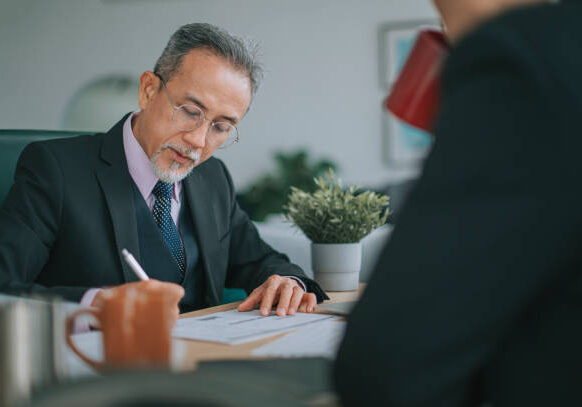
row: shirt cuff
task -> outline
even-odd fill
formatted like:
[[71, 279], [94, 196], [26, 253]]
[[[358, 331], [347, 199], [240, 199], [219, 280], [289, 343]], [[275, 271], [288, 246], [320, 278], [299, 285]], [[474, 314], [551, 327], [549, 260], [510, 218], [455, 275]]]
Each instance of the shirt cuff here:
[[[91, 307], [93, 301], [98, 292], [102, 290], [99, 288], [92, 288], [87, 290], [81, 299], [80, 304], [83, 307]], [[91, 329], [89, 321], [85, 318], [76, 318], [74, 329], [74, 333], [82, 333], [89, 332]]]
[[305, 284], [299, 277], [293, 276], [287, 276], [285, 277], [290, 278], [296, 280], [300, 285], [305, 292], [307, 292], [307, 288]]

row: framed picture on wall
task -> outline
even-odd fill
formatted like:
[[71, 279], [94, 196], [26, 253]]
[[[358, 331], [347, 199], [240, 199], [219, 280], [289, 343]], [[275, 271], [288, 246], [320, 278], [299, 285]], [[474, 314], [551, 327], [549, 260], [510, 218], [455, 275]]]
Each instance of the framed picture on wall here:
[[[394, 23], [388, 23], [381, 25], [379, 34], [380, 76], [380, 84], [385, 91], [385, 95], [387, 96], [410, 52], [420, 30], [424, 28], [439, 28], [439, 21], [428, 19]], [[382, 115], [384, 154], [387, 163], [391, 165], [404, 166], [418, 166], [430, 150], [432, 143], [432, 137], [427, 133], [406, 124], [397, 119], [384, 109]]]

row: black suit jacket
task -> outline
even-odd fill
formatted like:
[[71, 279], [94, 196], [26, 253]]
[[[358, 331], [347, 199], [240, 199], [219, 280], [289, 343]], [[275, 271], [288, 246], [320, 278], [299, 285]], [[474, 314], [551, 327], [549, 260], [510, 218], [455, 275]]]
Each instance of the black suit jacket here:
[[436, 128], [434, 149], [428, 158], [423, 175], [411, 195], [360, 303], [352, 313], [335, 367], [335, 381], [344, 406], [453, 406], [476, 405], [487, 399], [494, 406], [582, 406], [582, 158], [582, 7], [575, 5], [531, 7], [513, 11], [483, 25], [454, 48], [446, 65], [443, 106]]
[[[88, 288], [114, 285], [138, 280], [120, 257], [121, 248], [126, 248], [140, 259], [136, 219], [130, 177], [123, 148], [122, 133], [124, 118], [107, 133], [31, 144], [23, 151], [18, 163], [14, 183], [0, 212], [0, 291], [14, 294], [29, 293], [57, 294], [78, 302]], [[205, 304], [219, 305], [224, 286], [243, 288], [249, 292], [273, 274], [300, 277], [320, 298], [324, 295], [316, 284], [304, 276], [301, 269], [261, 240], [253, 224], [237, 204], [231, 178], [223, 163], [219, 159], [211, 158], [195, 168], [183, 182], [183, 193], [187, 196], [206, 277]]]

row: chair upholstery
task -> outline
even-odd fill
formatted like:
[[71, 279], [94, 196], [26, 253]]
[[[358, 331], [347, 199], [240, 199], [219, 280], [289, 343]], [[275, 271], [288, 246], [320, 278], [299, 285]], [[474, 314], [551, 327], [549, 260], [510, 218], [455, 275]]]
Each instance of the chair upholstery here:
[[[14, 175], [18, 158], [26, 145], [32, 142], [48, 140], [67, 137], [71, 137], [83, 134], [91, 134], [86, 132], [62, 131], [34, 130], [0, 130], [0, 207], [4, 201], [14, 180]], [[223, 303], [228, 303], [244, 299], [247, 296], [243, 289], [225, 289], [223, 293]]]

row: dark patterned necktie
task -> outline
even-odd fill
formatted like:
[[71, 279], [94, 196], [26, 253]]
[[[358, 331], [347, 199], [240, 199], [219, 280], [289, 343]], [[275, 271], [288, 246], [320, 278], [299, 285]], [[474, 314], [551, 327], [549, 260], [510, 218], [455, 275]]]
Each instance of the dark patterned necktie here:
[[181, 280], [185, 273], [185, 266], [184, 251], [178, 231], [171, 215], [171, 201], [173, 188], [173, 184], [166, 183], [159, 180], [152, 191], [156, 199], [153, 208], [153, 215], [157, 225], [160, 229], [165, 242], [179, 267]]

